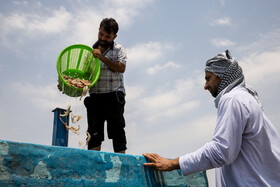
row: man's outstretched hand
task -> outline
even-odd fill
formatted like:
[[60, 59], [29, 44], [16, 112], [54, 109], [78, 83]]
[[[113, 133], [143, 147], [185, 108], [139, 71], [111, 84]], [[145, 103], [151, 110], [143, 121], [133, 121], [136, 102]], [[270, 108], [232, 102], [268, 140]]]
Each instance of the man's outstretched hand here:
[[179, 162], [179, 158], [174, 159], [172, 160], [165, 158], [162, 157], [157, 154], [153, 153], [146, 153], [142, 155], [151, 161], [151, 163], [144, 163], [144, 166], [153, 167], [157, 169], [157, 170], [164, 171], [169, 171], [177, 169], [180, 169]]

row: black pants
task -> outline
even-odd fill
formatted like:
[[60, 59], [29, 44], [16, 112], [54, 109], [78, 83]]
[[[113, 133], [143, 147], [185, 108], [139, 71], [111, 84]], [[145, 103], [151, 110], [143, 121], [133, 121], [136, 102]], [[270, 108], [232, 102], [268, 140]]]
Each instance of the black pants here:
[[125, 125], [125, 120], [123, 114], [124, 114], [125, 98], [125, 93], [118, 91], [114, 92], [102, 94], [92, 94], [88, 97], [85, 98], [84, 103], [87, 109], [88, 131], [91, 136], [91, 138], [88, 144], [88, 149], [100, 146], [104, 138], [104, 124], [107, 120], [107, 128], [108, 138], [113, 140], [113, 147], [115, 152], [123, 151], [127, 149], [126, 146], [126, 138], [124, 129]]

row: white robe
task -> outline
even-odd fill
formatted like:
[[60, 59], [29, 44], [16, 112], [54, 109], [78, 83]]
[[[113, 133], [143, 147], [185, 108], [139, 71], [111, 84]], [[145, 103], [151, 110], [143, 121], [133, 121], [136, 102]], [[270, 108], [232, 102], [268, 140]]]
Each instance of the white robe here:
[[237, 86], [230, 91], [221, 96], [218, 105], [218, 111], [217, 122], [212, 141], [206, 144], [201, 148], [194, 152], [180, 157], [179, 162], [182, 173], [186, 175], [196, 172], [213, 168], [216, 168], [216, 186], [231, 186], [235, 187], [244, 186], [280, 186], [280, 138], [279, 134], [273, 125], [264, 114], [259, 104], [252, 95], [248, 93], [247, 89], [241, 86]]

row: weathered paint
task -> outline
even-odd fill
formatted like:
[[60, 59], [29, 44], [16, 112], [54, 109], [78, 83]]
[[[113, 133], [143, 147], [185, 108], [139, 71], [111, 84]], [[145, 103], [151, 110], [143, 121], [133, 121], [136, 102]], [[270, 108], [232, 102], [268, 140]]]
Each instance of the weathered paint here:
[[36, 167], [35, 166], [33, 174], [31, 174], [31, 178], [44, 179], [44, 178], [50, 180], [52, 179], [52, 177], [48, 169], [46, 164], [41, 161], [40, 161]]
[[112, 168], [107, 170], [106, 173], [106, 177], [105, 182], [108, 183], [117, 183], [120, 177], [121, 170], [122, 164], [122, 163], [119, 158], [118, 156], [114, 156], [110, 155], [111, 163], [112, 161], [113, 166]]
[[208, 186], [207, 178], [205, 172], [201, 172], [187, 176], [183, 176], [179, 170], [168, 172], [163, 172], [157, 171], [151, 168], [144, 167], [144, 163], [148, 161], [142, 156], [138, 156], [101, 152], [71, 148], [54, 146], [49, 146], [33, 144], [13, 142], [0, 140], [0, 186], [184, 186], [201, 187]]
[[9, 172], [7, 167], [3, 165], [3, 161], [6, 155], [8, 154], [9, 150], [9, 146], [7, 142], [0, 141], [0, 180], [10, 180], [11, 176], [11, 174]]

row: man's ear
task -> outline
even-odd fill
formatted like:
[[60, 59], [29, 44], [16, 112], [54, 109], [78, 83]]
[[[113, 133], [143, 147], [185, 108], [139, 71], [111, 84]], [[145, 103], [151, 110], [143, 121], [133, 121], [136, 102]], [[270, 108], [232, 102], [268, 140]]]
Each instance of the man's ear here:
[[113, 39], [114, 41], [116, 37], [117, 39], [117, 34], [116, 34]]

